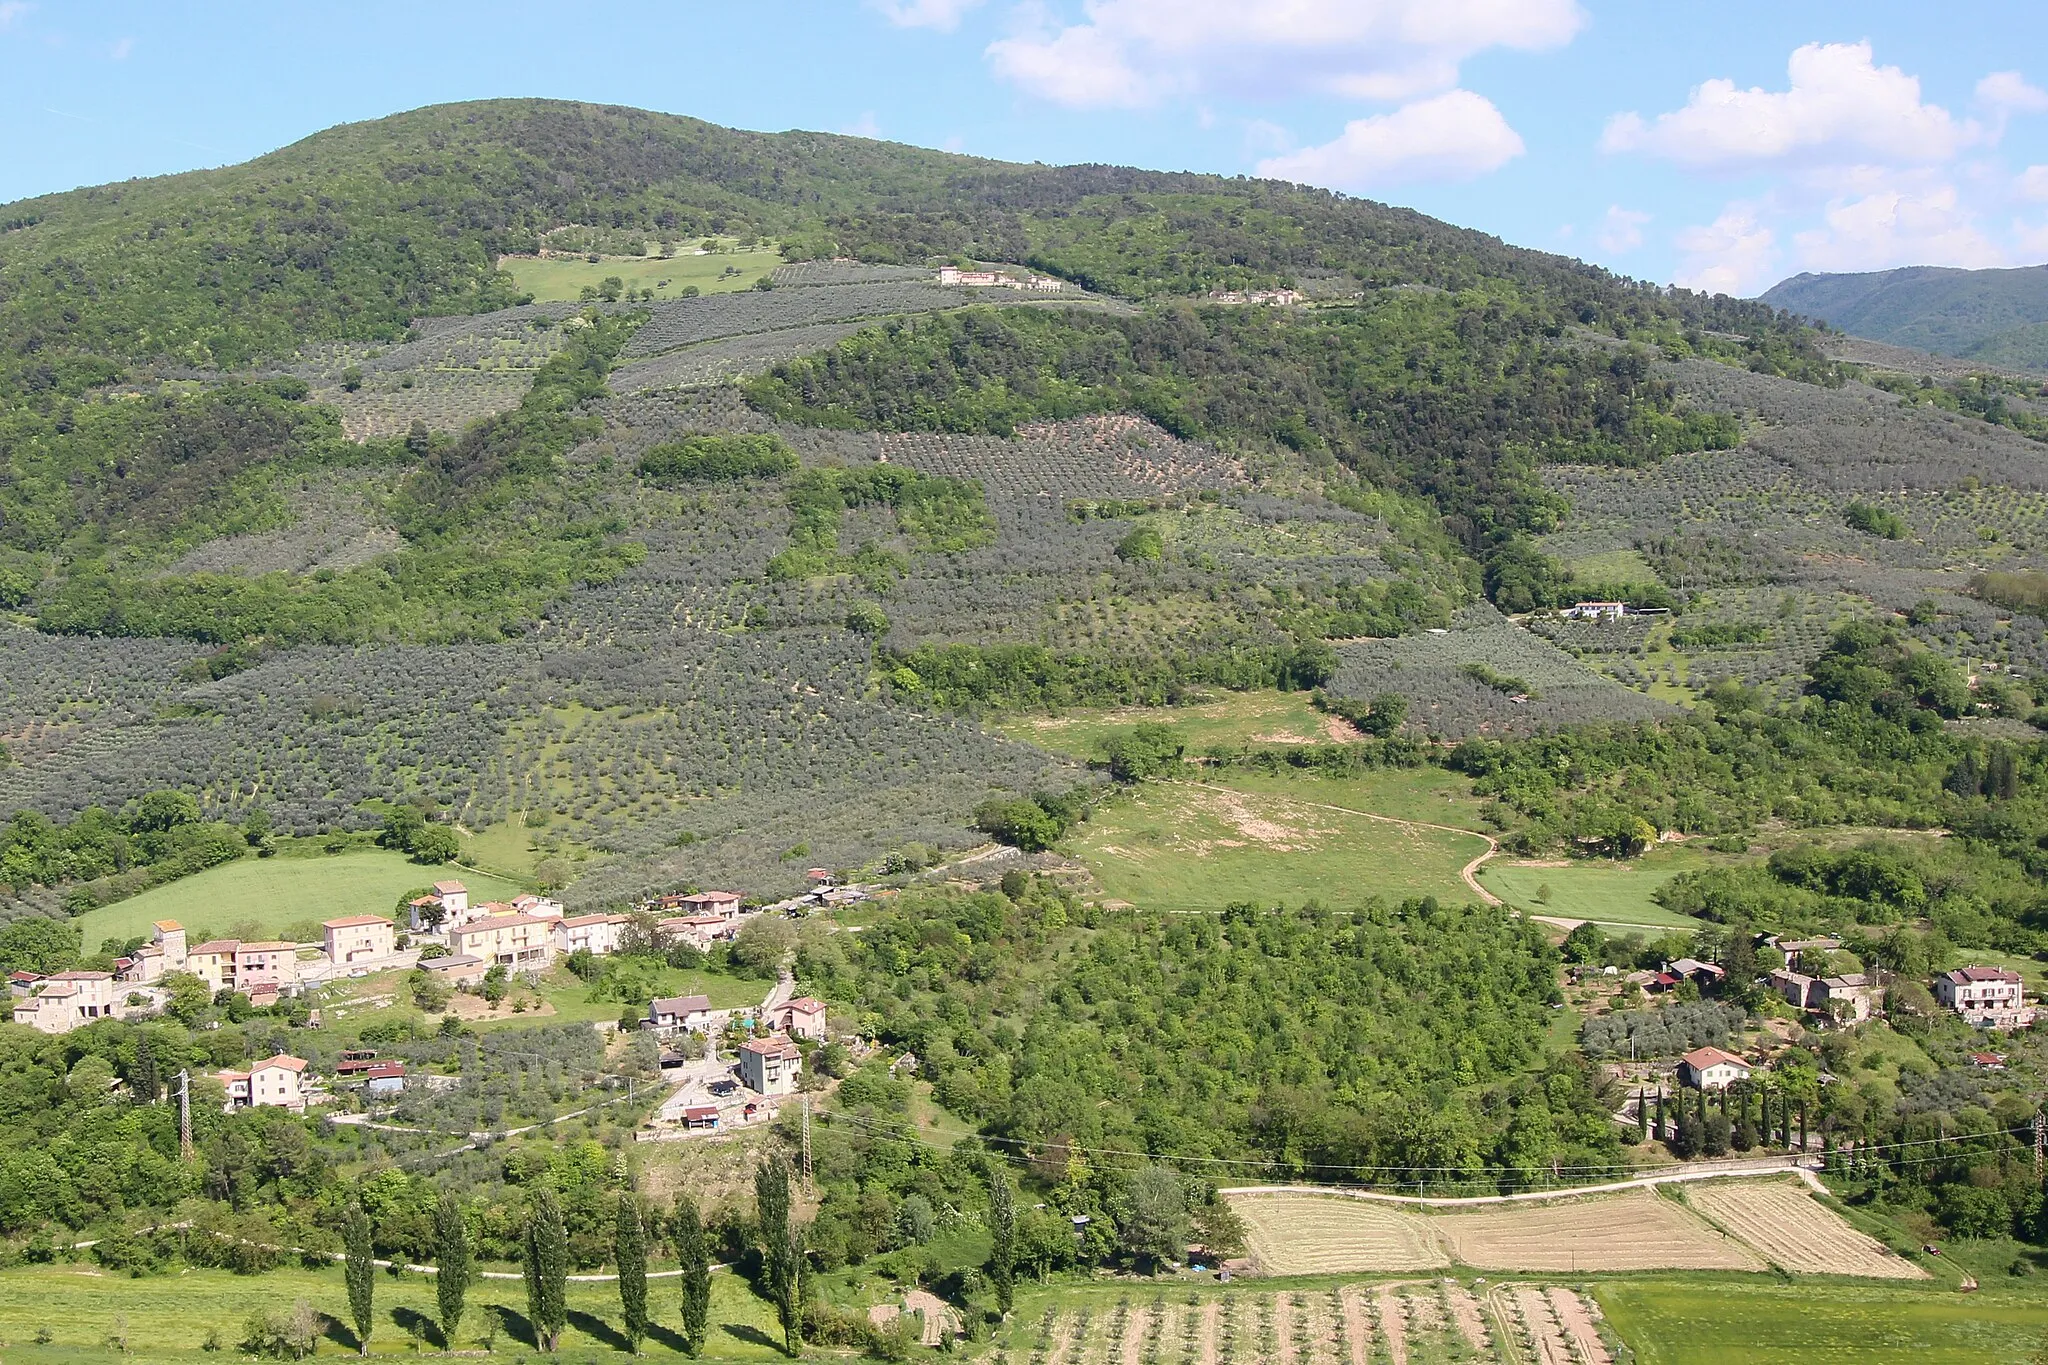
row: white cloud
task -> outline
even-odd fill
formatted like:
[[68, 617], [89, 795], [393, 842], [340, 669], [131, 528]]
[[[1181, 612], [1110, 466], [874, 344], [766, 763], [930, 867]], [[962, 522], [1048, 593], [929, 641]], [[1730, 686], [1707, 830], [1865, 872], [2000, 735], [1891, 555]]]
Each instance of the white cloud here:
[[1774, 281], [1777, 253], [1775, 232], [1761, 221], [1755, 205], [1739, 202], [1728, 204], [1712, 224], [1687, 227], [1678, 233], [1673, 242], [1685, 256], [1674, 282], [1690, 289], [1741, 296], [1759, 291]]
[[132, 52], [134, 45], [134, 39], [124, 36], [116, 41], [110, 49], [109, 54], [112, 60], [119, 61], [125, 60]]
[[1862, 271], [1883, 269], [1909, 263], [1977, 268], [2005, 265], [2007, 254], [1980, 230], [1952, 183], [1913, 188], [1896, 188], [1830, 204], [1824, 212], [1824, 226], [1797, 233], [1794, 240], [1802, 265], [1819, 271]]
[[843, 135], [871, 139], [880, 139], [882, 133], [873, 110], [864, 111], [857, 120], [838, 129]]
[[2048, 113], [2048, 91], [2029, 84], [2018, 71], [1991, 73], [1978, 82], [1975, 92], [1980, 102], [1996, 110], [2011, 113]]
[[1420, 180], [1467, 179], [1496, 169], [1524, 152], [1523, 141], [1489, 100], [1462, 88], [1406, 105], [1388, 114], [1352, 121], [1335, 141], [1260, 161], [1257, 172], [1263, 176], [1353, 192]]
[[1697, 167], [1730, 167], [1796, 158], [1814, 161], [1867, 158], [1924, 165], [1945, 160], [1983, 134], [1974, 122], [1955, 120], [1943, 107], [1922, 102], [1919, 81], [1896, 67], [1875, 67], [1869, 43], [1808, 45], [1795, 49], [1788, 63], [1788, 90], [1739, 89], [1729, 79], [1708, 80], [1695, 89], [1685, 107], [1648, 121], [1633, 111], [1615, 116], [1605, 129], [1601, 146], [1609, 152], [1641, 152]]
[[2048, 201], [2048, 164], [2030, 166], [2017, 179], [2015, 187], [2018, 194], [2024, 199], [2036, 201]]
[[946, 31], [955, 29], [966, 12], [981, 5], [982, 0], [868, 0], [869, 5], [881, 13], [893, 24], [899, 27], [923, 27]]
[[1596, 240], [1602, 250], [1611, 254], [1620, 254], [1633, 250], [1642, 244], [1644, 237], [1642, 229], [1651, 219], [1651, 215], [1641, 211], [1625, 209], [1618, 205], [1610, 205], [1605, 214]]
[[1538, 51], [1568, 42], [1585, 21], [1576, 0], [1084, 0], [1085, 21], [1064, 26], [1048, 22], [1039, 6], [1020, 7], [1024, 26], [1018, 34], [991, 44], [986, 52], [998, 74], [1046, 100], [1077, 107], [1150, 105], [1171, 97], [1210, 92], [1258, 98], [1314, 91], [1352, 99], [1401, 100], [1454, 86], [1462, 60], [1496, 46]]
[[0, 0], [0, 31], [5, 31], [34, 9], [34, 6], [22, 0]]

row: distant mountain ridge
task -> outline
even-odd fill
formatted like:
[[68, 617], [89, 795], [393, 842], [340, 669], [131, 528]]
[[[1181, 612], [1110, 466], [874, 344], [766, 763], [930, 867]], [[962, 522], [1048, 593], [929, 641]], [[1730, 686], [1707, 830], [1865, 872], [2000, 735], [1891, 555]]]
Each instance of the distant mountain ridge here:
[[1780, 282], [1760, 296], [1762, 302], [1808, 318], [1824, 321], [1854, 336], [2005, 367], [2048, 371], [2048, 265], [2015, 268], [1971, 270], [1923, 265], [1878, 272], [1830, 274], [1803, 273]]

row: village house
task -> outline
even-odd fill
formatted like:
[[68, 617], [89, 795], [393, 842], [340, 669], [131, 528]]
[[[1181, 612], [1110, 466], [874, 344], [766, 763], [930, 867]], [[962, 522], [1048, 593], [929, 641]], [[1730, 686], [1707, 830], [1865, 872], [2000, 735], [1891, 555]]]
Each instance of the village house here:
[[766, 1011], [765, 1021], [773, 1030], [809, 1040], [822, 1041], [826, 1036], [826, 1007], [823, 1002], [809, 997], [798, 997]]
[[417, 965], [457, 989], [475, 987], [483, 981], [491, 965], [480, 958], [469, 954], [452, 954], [446, 956], [420, 960]]
[[553, 919], [513, 914], [508, 912], [486, 915], [447, 932], [446, 939], [452, 953], [478, 957], [491, 964], [504, 966], [513, 971], [543, 971], [554, 965]]
[[406, 1084], [406, 1068], [403, 1062], [379, 1062], [362, 1071], [365, 1094], [386, 1097], [395, 1096], [403, 1092]]
[[34, 987], [46, 979], [43, 974], [20, 970], [9, 972], [8, 982], [11, 993], [17, 998], [24, 998], [31, 994]]
[[1829, 977], [1816, 977], [1781, 968], [1770, 972], [1769, 987], [1789, 1004], [1804, 1011], [1824, 1015], [1842, 1024], [1861, 1023], [1872, 1014], [1871, 986], [1867, 976], [1858, 972]]
[[560, 919], [565, 916], [565, 908], [559, 900], [535, 894], [528, 893], [514, 897], [508, 904], [511, 912], [542, 918]]
[[581, 949], [594, 956], [604, 956], [619, 952], [626, 930], [631, 922], [630, 917], [622, 914], [598, 914], [551, 920], [553, 943], [556, 954], [565, 955]]
[[1566, 619], [1601, 621], [1613, 621], [1622, 619], [1630, 613], [1626, 602], [1610, 601], [1581, 601], [1566, 609], [1563, 614]]
[[239, 940], [210, 940], [191, 948], [187, 956], [186, 970], [206, 983], [212, 991], [233, 990], [236, 984], [236, 968], [235, 955], [240, 946]]
[[1934, 981], [1934, 993], [1939, 1003], [1955, 1012], [1974, 1027], [2005, 1029], [2025, 1027], [2033, 1022], [2034, 1009], [2025, 1004], [2023, 980], [2019, 973], [2006, 968], [1972, 965], [1939, 974]]
[[253, 1004], [258, 993], [275, 995], [295, 993], [299, 983], [297, 944], [283, 941], [238, 943], [234, 952], [235, 989], [249, 995]]
[[278, 1107], [301, 1113], [307, 1107], [301, 1077], [307, 1065], [304, 1060], [283, 1053], [255, 1063], [247, 1072], [226, 1070], [215, 1074], [227, 1093], [229, 1109], [251, 1107]]
[[714, 890], [700, 892], [675, 898], [674, 907], [683, 911], [685, 916], [712, 916], [729, 921], [738, 918], [741, 912], [742, 898], [738, 893]]
[[1691, 981], [1703, 991], [1718, 989], [1725, 981], [1726, 971], [1717, 964], [1686, 957], [1669, 963], [1665, 970], [1669, 974]]
[[356, 915], [329, 920], [322, 923], [324, 953], [329, 963], [337, 967], [387, 958], [395, 954], [395, 927], [391, 920], [377, 915]]
[[1739, 1056], [1717, 1047], [1707, 1046], [1685, 1053], [1678, 1064], [1678, 1076], [1681, 1083], [1698, 1090], [1720, 1090], [1739, 1080], [1746, 1080], [1754, 1069]]
[[663, 1036], [686, 1030], [702, 1029], [711, 1021], [712, 1009], [708, 997], [700, 994], [680, 997], [656, 998], [651, 1001], [644, 1027]]
[[428, 893], [409, 902], [410, 921], [409, 927], [413, 932], [446, 930], [474, 917], [466, 885], [455, 879], [435, 882]]
[[[13, 1020], [47, 1034], [61, 1034], [103, 1018], [124, 1018], [133, 1010], [137, 1012], [156, 1008], [160, 1001], [156, 991], [136, 992], [129, 985], [117, 981], [112, 973], [101, 971], [66, 971], [49, 975], [30, 985], [30, 993], [13, 1005]], [[134, 995], [146, 1002], [132, 1007], [127, 1000]]]
[[669, 941], [689, 944], [701, 952], [708, 952], [715, 943], [730, 940], [736, 931], [737, 922], [717, 915], [691, 915], [663, 919], [657, 922], [656, 931]]
[[742, 1082], [749, 1088], [763, 1095], [784, 1095], [794, 1093], [801, 1068], [801, 1051], [787, 1036], [772, 1035], [747, 1041], [739, 1048], [739, 1072]]

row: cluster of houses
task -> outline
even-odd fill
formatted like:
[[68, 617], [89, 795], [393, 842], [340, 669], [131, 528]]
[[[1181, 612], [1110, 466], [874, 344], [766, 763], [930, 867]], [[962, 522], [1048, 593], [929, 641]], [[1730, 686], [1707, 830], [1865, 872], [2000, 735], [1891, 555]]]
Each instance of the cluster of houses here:
[[1207, 297], [1209, 302], [1215, 303], [1269, 306], [1294, 306], [1306, 302], [1306, 295], [1290, 287], [1266, 290], [1212, 290]]
[[940, 267], [937, 272], [937, 283], [942, 286], [1002, 287], [1039, 292], [1054, 293], [1063, 292], [1066, 288], [1065, 282], [1055, 278], [1035, 274], [1020, 278], [999, 271], [965, 270], [950, 265]]

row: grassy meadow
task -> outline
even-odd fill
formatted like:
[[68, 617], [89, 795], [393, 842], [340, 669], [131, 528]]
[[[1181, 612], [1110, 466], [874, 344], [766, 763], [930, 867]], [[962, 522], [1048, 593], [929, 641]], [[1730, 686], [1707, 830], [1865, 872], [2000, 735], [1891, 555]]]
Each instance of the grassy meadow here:
[[[204, 1270], [140, 1279], [105, 1273], [90, 1265], [59, 1265], [0, 1270], [0, 1333], [12, 1361], [51, 1362], [114, 1358], [108, 1338], [125, 1332], [128, 1361], [233, 1359], [251, 1313], [266, 1309], [287, 1313], [299, 1298], [332, 1321], [313, 1354], [320, 1357], [356, 1356], [342, 1270], [278, 1270], [255, 1278]], [[701, 1360], [743, 1362], [782, 1358], [773, 1308], [736, 1275], [714, 1275], [710, 1339]], [[521, 1281], [491, 1279], [473, 1285], [455, 1348], [473, 1354], [487, 1341], [497, 1353], [527, 1357], [533, 1350]], [[405, 1326], [418, 1325], [429, 1348], [439, 1348], [433, 1279], [423, 1275], [395, 1278], [379, 1274], [376, 1283], [376, 1322], [371, 1335], [371, 1355], [399, 1356], [419, 1350]], [[622, 1356], [625, 1341], [617, 1332], [621, 1309], [613, 1283], [572, 1283], [568, 1286], [569, 1316], [558, 1359], [575, 1362]], [[679, 1291], [674, 1279], [656, 1279], [649, 1284], [649, 1310], [658, 1327], [642, 1353], [681, 1358]], [[217, 1332], [221, 1353], [203, 1351], [208, 1332]], [[40, 1346], [33, 1339], [46, 1329], [52, 1340]]]
[[390, 915], [401, 894], [441, 879], [462, 879], [475, 900], [507, 899], [524, 889], [515, 882], [450, 866], [422, 866], [391, 850], [360, 848], [337, 854], [243, 859], [190, 876], [90, 912], [76, 920], [88, 949], [95, 949], [103, 939], [125, 939], [148, 934], [152, 921], [172, 918], [192, 930], [228, 931], [232, 926], [253, 926], [259, 933], [276, 933], [288, 926], [362, 913]]
[[703, 294], [751, 289], [757, 280], [784, 263], [778, 251], [771, 249], [748, 251], [720, 251], [701, 255], [679, 254], [673, 258], [605, 256], [593, 264], [582, 256], [504, 257], [499, 267], [512, 275], [520, 290], [532, 293], [537, 302], [579, 300], [583, 287], [597, 287], [608, 277], [618, 277], [629, 290], [653, 289], [656, 299], [681, 297], [683, 289], [693, 285]]
[[1313, 709], [1307, 693], [1261, 690], [1226, 694], [1213, 701], [1170, 707], [1129, 707], [1071, 710], [1057, 716], [1023, 714], [1000, 721], [1000, 728], [1010, 736], [1083, 761], [1104, 761], [1109, 738], [1144, 722], [1172, 725], [1192, 756], [1212, 746], [1232, 747], [1245, 744], [1303, 744], [1358, 740], [1356, 732]]
[[1607, 928], [1697, 928], [1697, 921], [1664, 909], [1651, 898], [1674, 875], [1712, 865], [1717, 859], [1684, 847], [1660, 846], [1631, 861], [1586, 860], [1560, 864], [1527, 862], [1500, 857], [1488, 862], [1477, 875], [1484, 886], [1512, 906], [1534, 914], [1592, 920]]
[[1103, 805], [1062, 847], [1087, 866], [1108, 896], [1150, 909], [1219, 910], [1236, 901], [1298, 903], [1312, 898], [1339, 907], [1360, 904], [1370, 897], [1437, 896], [1448, 899], [1469, 897], [1458, 870], [1485, 847], [1477, 836], [1417, 828], [1315, 803], [1307, 783], [1283, 780], [1275, 791], [1237, 783], [1233, 774], [1227, 782], [1201, 783], [1190, 781], [1145, 784]]

